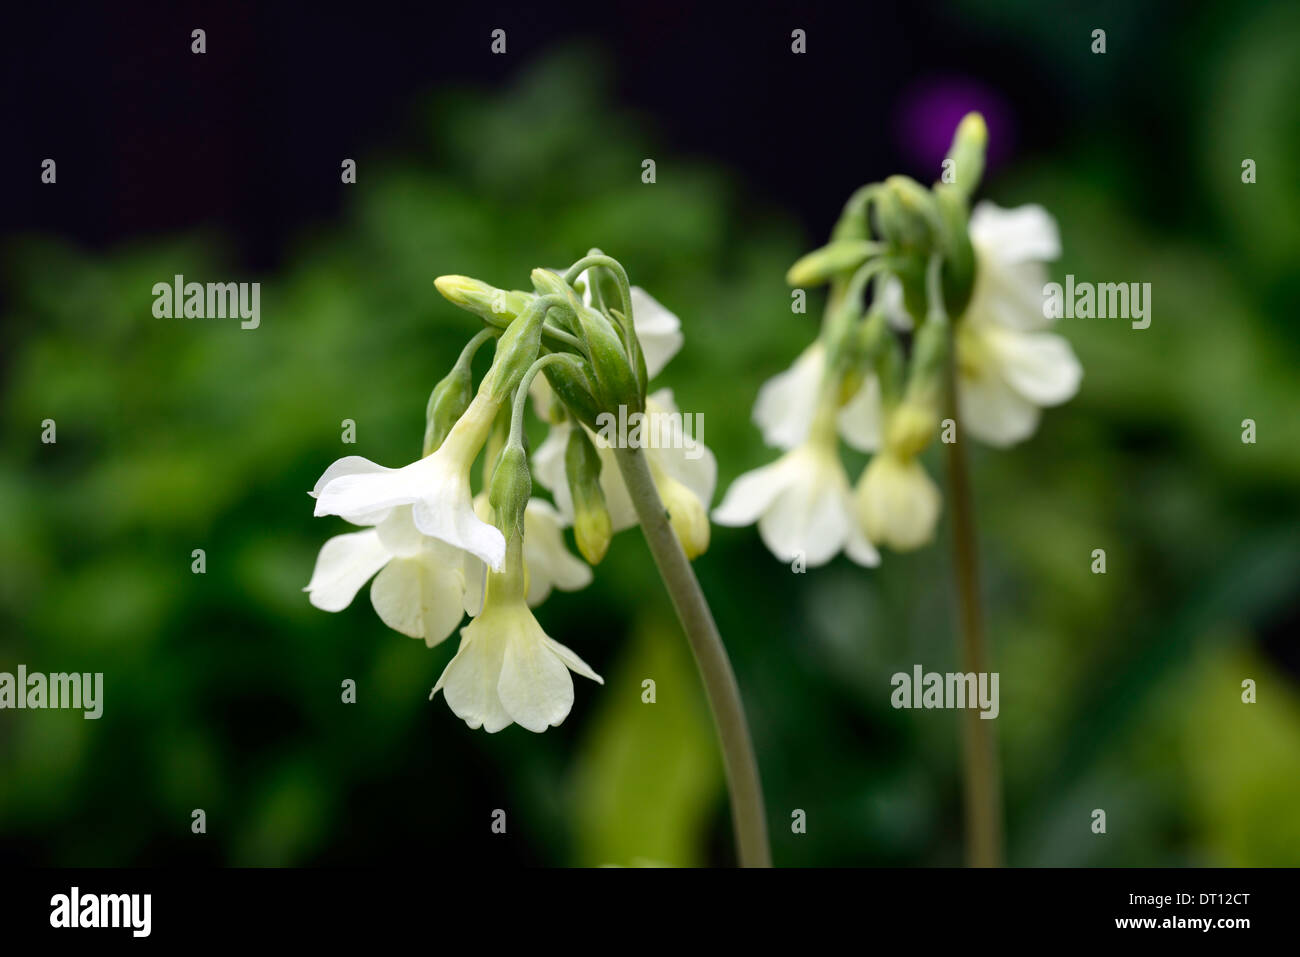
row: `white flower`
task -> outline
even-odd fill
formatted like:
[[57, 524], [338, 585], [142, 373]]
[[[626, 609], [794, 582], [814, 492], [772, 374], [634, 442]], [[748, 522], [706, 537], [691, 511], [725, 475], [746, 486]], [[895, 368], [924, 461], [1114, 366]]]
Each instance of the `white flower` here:
[[[524, 518], [523, 555], [527, 587], [526, 600], [530, 608], [542, 604], [555, 588], [565, 591], [581, 590], [593, 581], [593, 573], [589, 566], [567, 550], [563, 533], [568, 524], [560, 513], [546, 500], [534, 497], [526, 504]], [[466, 608], [472, 616], [478, 614], [481, 606], [486, 567], [472, 556], [468, 556], [466, 567]], [[486, 519], [491, 510], [485, 491], [475, 498], [474, 504], [478, 514]]]
[[423, 639], [431, 648], [449, 636], [465, 615], [466, 559], [483, 566], [461, 550], [421, 534], [413, 523], [411, 506], [400, 506], [389, 510], [386, 516], [370, 530], [334, 536], [323, 545], [306, 591], [313, 606], [333, 613], [346, 608], [369, 579], [375, 575], [370, 594], [374, 608], [386, 625], [408, 636]]
[[482, 727], [491, 734], [514, 723], [538, 733], [561, 723], [570, 711], [575, 696], [570, 670], [603, 684], [603, 679], [569, 649], [548, 637], [524, 602], [516, 599], [495, 599], [491, 585], [483, 612], [462, 630], [460, 648], [441, 675], [430, 696], [442, 690], [451, 710], [472, 728]]
[[712, 518], [720, 525], [741, 526], [757, 522], [762, 539], [770, 551], [784, 563], [802, 557], [808, 567], [824, 564], [842, 550], [856, 563], [871, 567], [879, 564], [880, 556], [860, 527], [845, 470], [839, 458], [834, 432], [828, 427], [815, 428], [807, 440], [772, 463], [741, 475], [730, 487]]
[[855, 493], [858, 515], [868, 536], [874, 542], [902, 551], [916, 549], [932, 541], [942, 501], [939, 490], [916, 458], [885, 451], [873, 457], [860, 478]]
[[[807, 438], [824, 391], [826, 373], [826, 347], [819, 338], [808, 346], [788, 369], [770, 378], [761, 386], [752, 413], [768, 445], [787, 450], [799, 445]], [[849, 445], [861, 451], [874, 451], [881, 442], [881, 412], [879, 380], [871, 372], [836, 416], [836, 424], [840, 434]]]
[[421, 533], [476, 555], [494, 569], [502, 568], [506, 543], [500, 531], [476, 516], [471, 502], [470, 469], [487, 436], [500, 402], [477, 395], [436, 452], [400, 469], [388, 469], [356, 455], [338, 460], [323, 474], [312, 494], [317, 497], [315, 515], [338, 515], [360, 524], [376, 523], [390, 508], [411, 505], [414, 524]]
[[985, 201], [976, 207], [970, 219], [970, 235], [978, 269], [969, 309], [957, 324], [958, 394], [960, 422], [972, 435], [993, 446], [1006, 447], [1030, 437], [1037, 425], [1041, 408], [1065, 402], [1077, 392], [1083, 371], [1066, 338], [1044, 331], [1052, 323], [1044, 314], [1042, 290], [1048, 276], [1043, 263], [1059, 257], [1060, 243], [1055, 221], [1041, 206], [1029, 205], [1007, 211]]

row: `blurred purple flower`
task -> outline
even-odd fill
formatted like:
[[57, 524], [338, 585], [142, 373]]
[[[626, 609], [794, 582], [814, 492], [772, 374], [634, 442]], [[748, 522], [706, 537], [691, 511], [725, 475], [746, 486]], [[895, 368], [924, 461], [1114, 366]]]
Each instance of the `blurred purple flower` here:
[[916, 84], [904, 94], [896, 115], [896, 130], [901, 152], [926, 172], [917, 178], [924, 183], [939, 179], [941, 163], [946, 154], [958, 123], [965, 114], [973, 110], [983, 113], [989, 132], [989, 140], [986, 169], [993, 172], [1011, 154], [1015, 137], [1015, 124], [1008, 101], [997, 92], [968, 77], [929, 78]]

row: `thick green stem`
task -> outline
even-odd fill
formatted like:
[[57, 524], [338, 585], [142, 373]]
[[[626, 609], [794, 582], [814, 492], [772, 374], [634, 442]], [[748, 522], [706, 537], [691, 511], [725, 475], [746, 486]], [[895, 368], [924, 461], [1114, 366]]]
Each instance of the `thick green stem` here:
[[[995, 721], [982, 719], [980, 710], [968, 708], [962, 711], [962, 738], [967, 862], [972, 867], [1000, 867], [1003, 863], [1002, 804]], [[957, 440], [947, 444], [955, 574], [962, 642], [962, 671], [979, 675], [989, 669], [980, 603], [978, 561], [972, 494], [963, 436], [958, 422]], [[955, 357], [957, 344], [950, 339], [947, 373], [948, 414], [957, 423]]]
[[693, 570], [672, 528], [655, 485], [643, 450], [620, 448], [614, 452], [639, 518], [642, 530], [692, 649], [705, 688], [723, 754], [740, 865], [744, 867], [771, 867], [771, 858], [764, 807], [757, 764], [736, 680], [717, 626]]

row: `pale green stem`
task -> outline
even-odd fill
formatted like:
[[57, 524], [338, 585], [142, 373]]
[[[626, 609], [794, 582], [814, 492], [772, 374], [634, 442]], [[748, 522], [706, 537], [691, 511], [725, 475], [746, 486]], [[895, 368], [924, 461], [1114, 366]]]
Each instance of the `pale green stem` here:
[[672, 528], [656, 488], [643, 450], [620, 448], [614, 451], [646, 540], [687, 637], [704, 684], [723, 755], [740, 866], [745, 867], [771, 867], [771, 858], [764, 806], [757, 763], [736, 680], [717, 626], [692, 568]]
[[[982, 719], [979, 709], [963, 709], [962, 739], [967, 862], [972, 867], [1001, 867], [1003, 862], [1002, 804], [995, 721]], [[980, 605], [978, 559], [972, 495], [963, 438], [958, 421], [958, 440], [947, 444], [955, 572], [960, 624], [963, 672], [979, 674], [987, 671], [989, 665]], [[950, 338], [947, 372], [947, 414], [957, 423], [955, 341]]]

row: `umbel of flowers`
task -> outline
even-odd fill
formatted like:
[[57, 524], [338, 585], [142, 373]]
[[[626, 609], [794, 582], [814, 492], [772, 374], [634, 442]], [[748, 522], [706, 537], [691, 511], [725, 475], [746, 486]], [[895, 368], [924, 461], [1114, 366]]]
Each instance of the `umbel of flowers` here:
[[[339, 612], [371, 578], [370, 598], [376, 612], [386, 625], [434, 647], [448, 638], [468, 613], [458, 649], [433, 688], [470, 727], [495, 732], [515, 723], [536, 733], [563, 722], [575, 700], [572, 674], [603, 681], [576, 653], [547, 635], [531, 611], [555, 589], [585, 588], [615, 532], [637, 521], [626, 486], [597, 425], [602, 413], [676, 410], [669, 390], [648, 394], [648, 383], [682, 344], [679, 319], [638, 288], [631, 287], [620, 263], [595, 251], [564, 270], [534, 269], [530, 291], [500, 289], [464, 276], [440, 276], [435, 285], [445, 298], [478, 317], [480, 326], [428, 400], [422, 457], [400, 468], [386, 468], [359, 456], [344, 457], [327, 468], [313, 491], [316, 516], [338, 516], [361, 529], [332, 537], [321, 550], [307, 590], [313, 606]], [[708, 509], [717, 475], [713, 456], [703, 447], [643, 448], [655, 486], [686, 554], [693, 557], [708, 547]], [[531, 457], [523, 428], [529, 404], [550, 424], [550, 436]], [[470, 366], [478, 349], [494, 344], [492, 366], [475, 387]], [[563, 532], [572, 525], [581, 560], [567, 549]], [[534, 475], [553, 494], [554, 502], [534, 495]], [[475, 462], [482, 460], [481, 481], [475, 492]]]
[[[820, 333], [790, 367], [761, 386], [753, 413], [766, 441], [784, 453], [774, 462], [737, 478], [712, 516], [722, 525], [757, 524], [764, 543], [781, 561], [821, 565], [842, 551], [862, 566], [879, 564], [878, 545], [901, 551], [918, 548], [932, 541], [943, 497], [919, 457], [938, 435], [943, 419], [947, 363], [954, 362], [956, 419], [965, 434], [998, 448], [1013, 445], [1034, 433], [1042, 407], [1063, 403], [1076, 393], [1083, 372], [1067, 340], [1052, 332], [1041, 303], [1046, 263], [1060, 254], [1056, 222], [1040, 205], [1006, 210], [985, 201], [970, 209], [972, 195], [982, 176], [987, 133], [982, 117], [971, 113], [959, 124], [941, 182], [928, 189], [902, 175], [860, 188], [848, 201], [828, 244], [799, 259], [788, 272], [788, 282], [796, 287], [830, 286]], [[852, 487], [840, 457], [839, 441], [874, 455]]]

